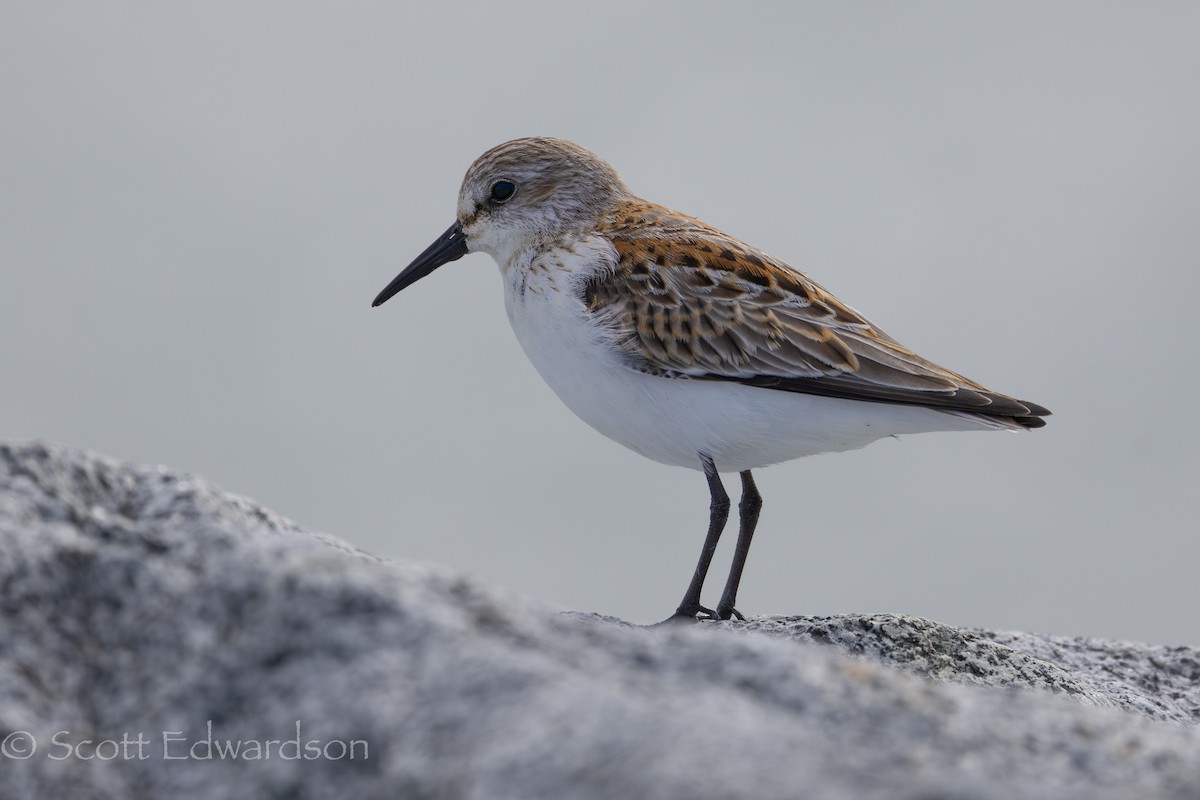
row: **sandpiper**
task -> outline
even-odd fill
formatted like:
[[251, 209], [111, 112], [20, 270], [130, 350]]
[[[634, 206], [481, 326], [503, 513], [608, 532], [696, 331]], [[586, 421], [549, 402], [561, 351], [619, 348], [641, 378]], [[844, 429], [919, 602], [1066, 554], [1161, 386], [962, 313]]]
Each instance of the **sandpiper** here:
[[[762, 503], [750, 470], [807, 455], [860, 448], [882, 437], [931, 431], [1038, 428], [1050, 412], [1042, 406], [998, 393], [917, 355], [793, 267], [696, 219], [635, 196], [611, 165], [581, 146], [561, 139], [538, 137], [512, 140], [483, 153], [467, 171], [459, 193], [457, 220], [374, 298], [375, 307], [445, 264], [477, 251], [489, 253], [501, 267], [507, 315], [520, 343], [540, 375], [575, 414], [604, 435], [657, 462], [702, 470], [711, 494], [709, 527], [693, 577], [672, 619], [743, 619], [734, 603]], [[718, 473], [739, 472], [741, 477], [740, 528], [729, 577], [714, 611], [701, 605], [701, 589], [731, 505]]]

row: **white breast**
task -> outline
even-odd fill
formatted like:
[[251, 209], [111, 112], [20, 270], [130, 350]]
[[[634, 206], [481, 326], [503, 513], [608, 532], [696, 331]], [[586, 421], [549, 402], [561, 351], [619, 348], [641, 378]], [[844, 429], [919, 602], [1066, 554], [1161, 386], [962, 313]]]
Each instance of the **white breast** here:
[[817, 453], [855, 449], [885, 436], [940, 430], [984, 430], [980, 422], [922, 408], [841, 400], [753, 387], [728, 382], [666, 378], [644, 374], [631, 368], [584, 305], [581, 289], [586, 278], [611, 263], [611, 245], [596, 239], [569, 251], [546, 252], [533, 259], [516, 259], [503, 269], [507, 315], [520, 344], [543, 379], [575, 414], [605, 436], [660, 463], [700, 469], [700, 453], [710, 456], [721, 472], [741, 471]]

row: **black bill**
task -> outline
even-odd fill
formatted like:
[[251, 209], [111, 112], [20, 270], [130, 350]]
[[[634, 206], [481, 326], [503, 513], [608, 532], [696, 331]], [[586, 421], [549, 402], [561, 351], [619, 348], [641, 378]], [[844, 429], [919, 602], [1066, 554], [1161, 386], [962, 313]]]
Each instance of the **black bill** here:
[[372, 303], [372, 308], [380, 305], [405, 288], [431, 273], [439, 267], [462, 257], [468, 253], [467, 243], [460, 223], [456, 222], [452, 225], [379, 293]]

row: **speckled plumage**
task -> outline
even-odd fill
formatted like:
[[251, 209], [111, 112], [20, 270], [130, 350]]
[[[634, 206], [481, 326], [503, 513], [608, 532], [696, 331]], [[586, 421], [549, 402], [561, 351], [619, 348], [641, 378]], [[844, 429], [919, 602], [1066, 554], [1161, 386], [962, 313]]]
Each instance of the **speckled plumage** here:
[[743, 517], [738, 552], [743, 561], [758, 513], [750, 469], [812, 454], [858, 448], [885, 436], [941, 430], [1015, 429], [1042, 427], [1046, 408], [998, 393], [915, 354], [793, 267], [702, 222], [635, 196], [611, 166], [581, 146], [555, 138], [528, 138], [507, 142], [484, 153], [468, 170], [460, 190], [457, 222], [377, 297], [376, 306], [442, 264], [475, 250], [490, 253], [501, 267], [508, 316], [519, 342], [540, 374], [570, 409], [600, 432], [643, 455], [664, 463], [701, 469], [708, 475], [714, 510], [704, 556], [677, 616], [730, 616], [741, 567], [737, 559], [717, 613], [699, 606], [699, 586], [729, 505], [716, 473], [737, 470], [743, 477]]
[[917, 355], [794, 268], [693, 218], [644, 201], [626, 201], [609, 211], [597, 232], [612, 242], [617, 254], [617, 269], [589, 282], [584, 292], [589, 309], [619, 333], [619, 345], [637, 368], [656, 374], [737, 381], [755, 386], [859, 400], [913, 404], [978, 414], [1027, 427], [1041, 427], [1041, 407], [999, 394]]

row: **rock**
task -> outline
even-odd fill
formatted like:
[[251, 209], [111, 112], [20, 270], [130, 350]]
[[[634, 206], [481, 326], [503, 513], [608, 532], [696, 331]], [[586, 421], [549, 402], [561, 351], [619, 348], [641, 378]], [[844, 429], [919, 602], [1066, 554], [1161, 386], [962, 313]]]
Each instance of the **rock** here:
[[33, 444], [0, 448], [0, 797], [685, 798], [1008, 798], [1192, 797], [1200, 795], [1199, 656], [1195, 649], [956, 629], [918, 618], [890, 615], [755, 618], [749, 622], [646, 629], [586, 614], [558, 614], [435, 567], [384, 562], [189, 476], [158, 468], [128, 466], [69, 449]]
[[1084, 704], [1127, 710], [1152, 719], [1196, 724], [1200, 719], [1200, 651], [1191, 647], [1168, 647], [1090, 639], [979, 630], [961, 630], [920, 618], [885, 614], [865, 615], [848, 614], [822, 617], [779, 617], [754, 619], [737, 628], [745, 632], [758, 632], [802, 641], [833, 645], [841, 650], [939, 680], [981, 686], [1033, 688], [1068, 694]]

